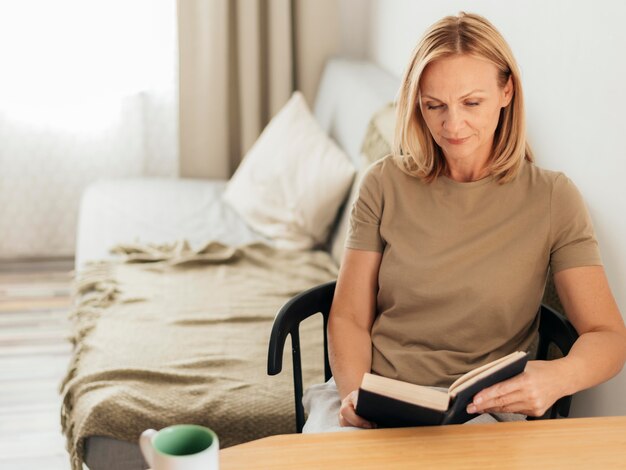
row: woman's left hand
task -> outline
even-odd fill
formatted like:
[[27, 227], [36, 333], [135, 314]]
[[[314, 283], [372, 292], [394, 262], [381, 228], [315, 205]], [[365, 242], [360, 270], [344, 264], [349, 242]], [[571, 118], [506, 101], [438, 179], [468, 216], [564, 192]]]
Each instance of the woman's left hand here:
[[505, 413], [520, 413], [530, 416], [542, 416], [558, 399], [567, 394], [564, 387], [566, 379], [563, 373], [562, 360], [552, 361], [528, 361], [524, 372], [512, 378], [499, 383], [485, 389], [475, 395], [472, 402], [467, 408], [468, 413], [482, 413], [486, 412]]

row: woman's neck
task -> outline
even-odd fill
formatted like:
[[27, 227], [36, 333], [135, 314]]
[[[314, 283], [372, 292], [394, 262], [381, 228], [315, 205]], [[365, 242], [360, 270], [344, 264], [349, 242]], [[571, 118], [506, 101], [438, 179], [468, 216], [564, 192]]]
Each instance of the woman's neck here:
[[451, 179], [458, 182], [470, 182], [479, 180], [484, 178], [490, 174], [489, 168], [487, 164], [474, 165], [470, 166], [459, 164], [454, 164], [447, 160], [447, 167], [446, 176]]

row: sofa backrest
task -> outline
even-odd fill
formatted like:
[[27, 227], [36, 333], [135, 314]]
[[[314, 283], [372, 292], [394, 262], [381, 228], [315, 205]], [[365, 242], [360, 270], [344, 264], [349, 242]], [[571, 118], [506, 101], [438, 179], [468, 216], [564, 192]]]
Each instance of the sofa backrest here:
[[[368, 126], [374, 115], [395, 99], [400, 80], [372, 63], [368, 62], [343, 59], [331, 59], [326, 66], [320, 84], [314, 108], [316, 118], [323, 128], [349, 156], [357, 170], [361, 170], [365, 160], [361, 156], [361, 150]], [[360, 180], [357, 175], [349, 195], [339, 211], [330, 235], [327, 248], [339, 265], [343, 252], [343, 248], [351, 203], [356, 195]]]
[[371, 62], [342, 59], [331, 59], [326, 65], [320, 84], [313, 109], [316, 118], [323, 128], [349, 156], [358, 170], [361, 166], [360, 151], [368, 124], [373, 114], [388, 103], [394, 101], [401, 80], [395, 77]]

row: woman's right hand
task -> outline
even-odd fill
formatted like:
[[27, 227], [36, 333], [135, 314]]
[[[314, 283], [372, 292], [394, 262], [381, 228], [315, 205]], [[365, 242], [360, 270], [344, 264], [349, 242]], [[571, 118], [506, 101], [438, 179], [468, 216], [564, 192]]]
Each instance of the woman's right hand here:
[[371, 429], [376, 427], [375, 423], [370, 422], [357, 415], [355, 411], [358, 397], [358, 390], [354, 390], [345, 397], [342, 401], [339, 413], [339, 422], [341, 427], [350, 426]]

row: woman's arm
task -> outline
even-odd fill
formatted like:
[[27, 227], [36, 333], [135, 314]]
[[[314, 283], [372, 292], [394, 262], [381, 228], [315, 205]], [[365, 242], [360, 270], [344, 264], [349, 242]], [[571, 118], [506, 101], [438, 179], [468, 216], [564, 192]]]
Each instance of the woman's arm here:
[[555, 274], [555, 286], [568, 317], [580, 336], [563, 362], [565, 370], [569, 373], [568, 387], [564, 395], [568, 395], [604, 382], [620, 372], [626, 359], [626, 327], [612, 294], [602, 266], [592, 266], [564, 270]]
[[346, 249], [342, 262], [329, 318], [328, 331], [330, 364], [342, 401], [339, 420], [342, 426], [348, 425], [364, 427], [372, 427], [369, 423], [356, 415], [354, 409], [358, 390], [364, 373], [371, 371], [371, 338], [370, 334], [376, 311], [376, 298], [378, 287], [378, 273], [382, 254], [377, 252]]
[[568, 317], [580, 336], [566, 357], [551, 361], [531, 361], [523, 374], [490, 387], [478, 393], [467, 411], [474, 412], [518, 412], [533, 416], [541, 416], [559, 398], [602, 383], [619, 373], [626, 360], [626, 328], [607, 281], [603, 266], [589, 266], [566, 269], [555, 274], [554, 279], [558, 294]]

